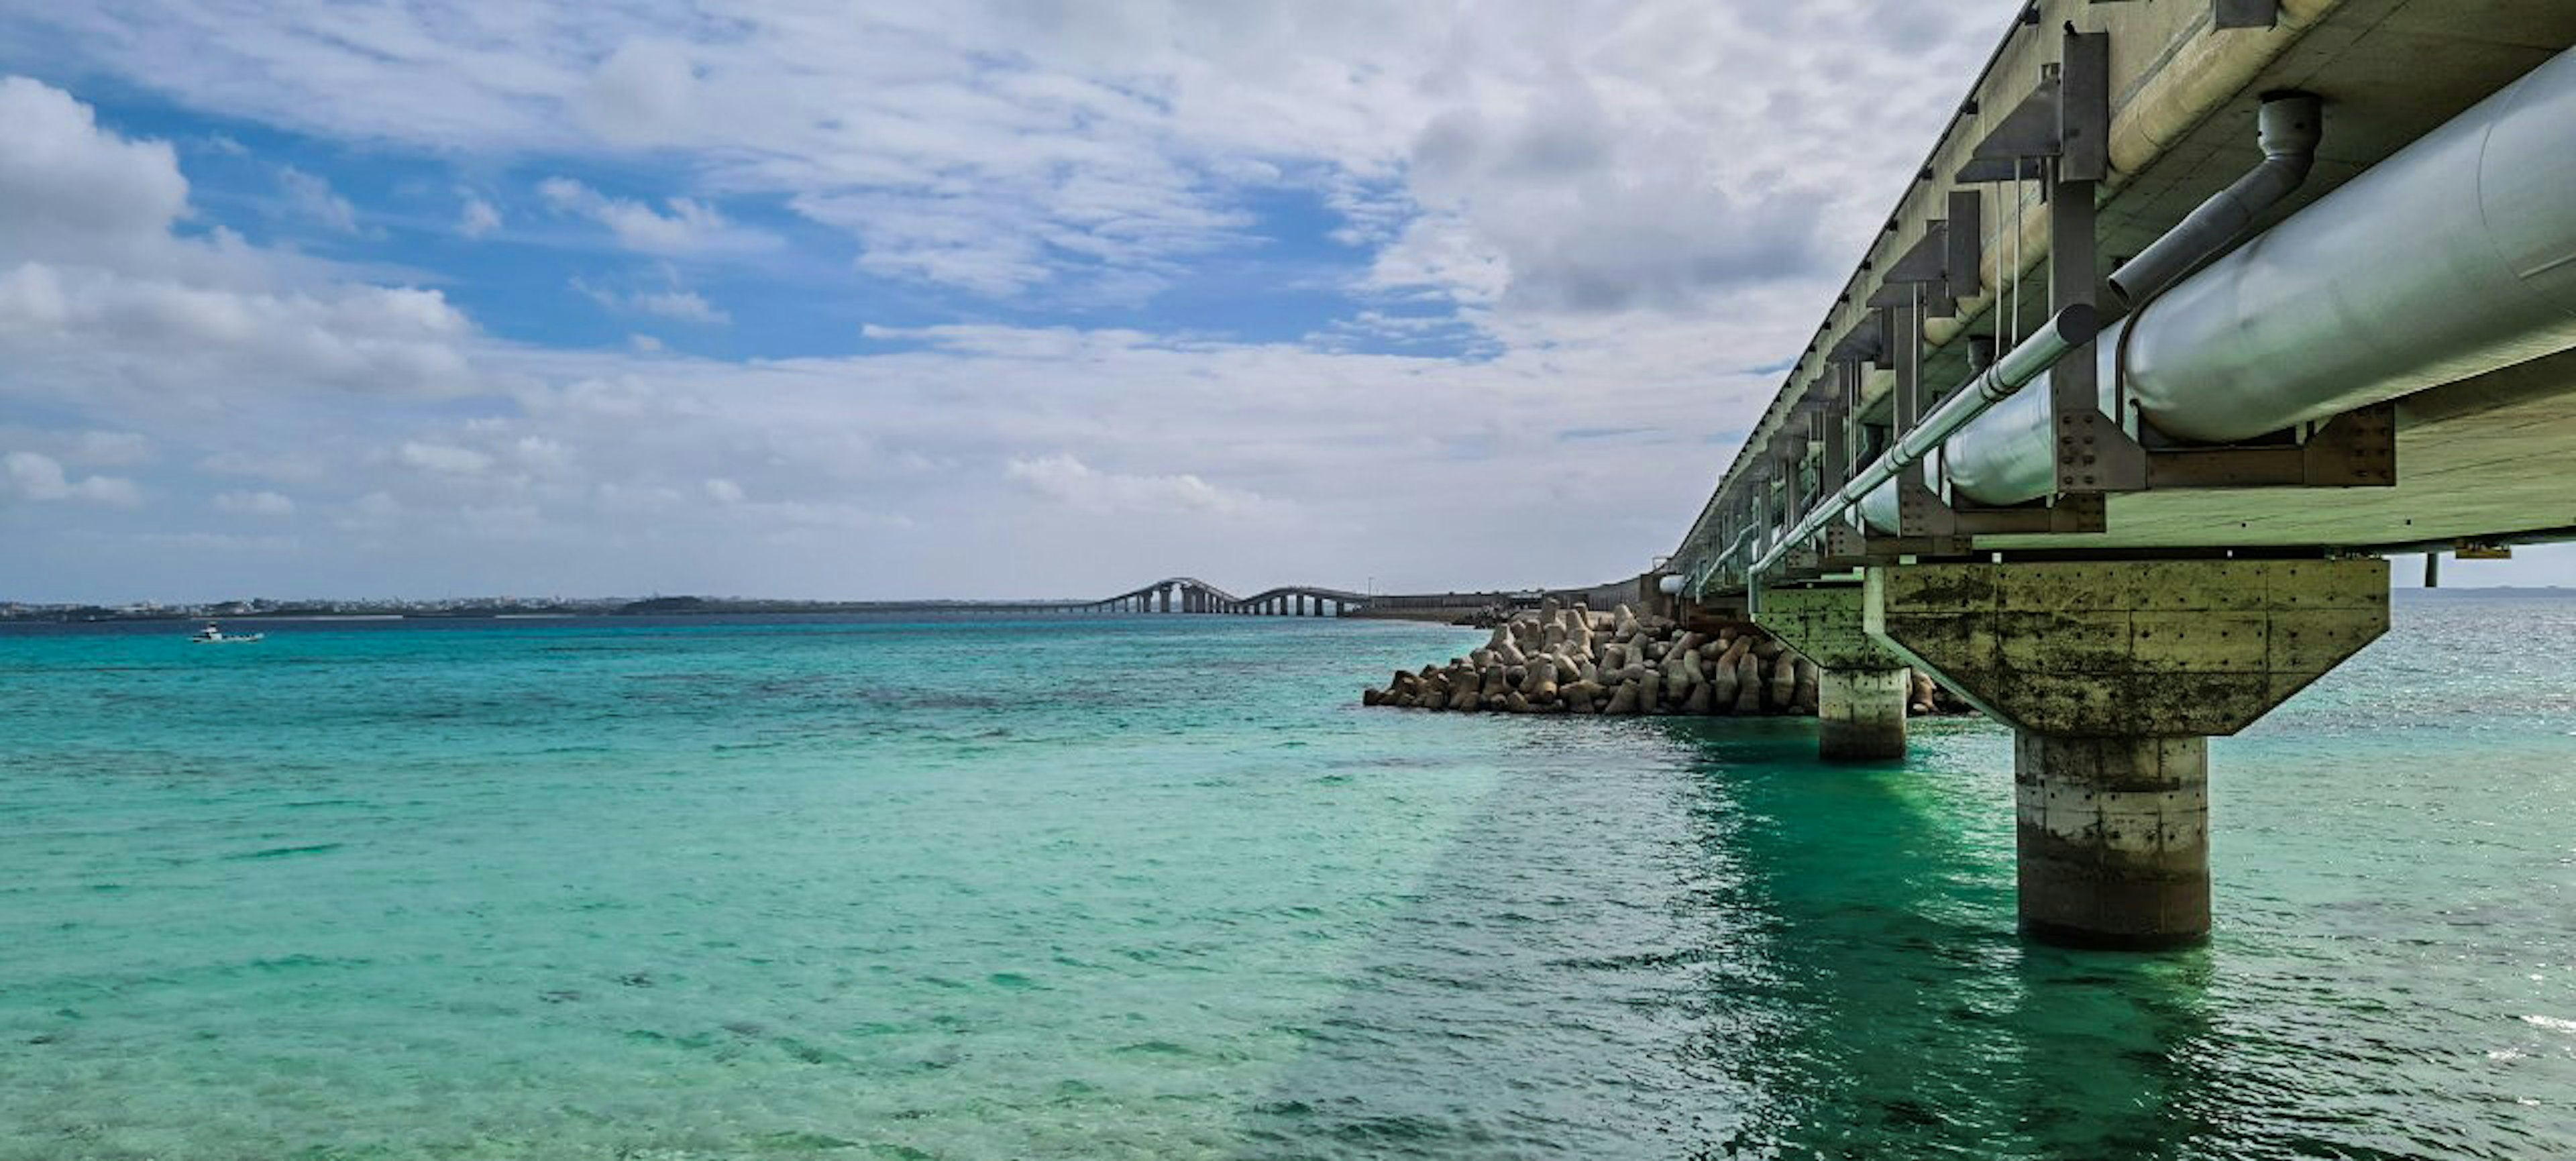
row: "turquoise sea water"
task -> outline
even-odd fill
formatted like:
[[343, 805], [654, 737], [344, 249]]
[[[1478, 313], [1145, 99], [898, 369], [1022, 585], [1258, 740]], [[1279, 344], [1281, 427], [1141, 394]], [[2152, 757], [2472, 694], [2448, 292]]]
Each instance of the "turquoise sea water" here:
[[1001, 622], [282, 624], [259, 646], [189, 647], [182, 627], [0, 633], [0, 1159], [1495, 1157], [2543, 1157], [2576, 1155], [2576, 600], [2400, 602], [2393, 635], [2243, 737], [2212, 744], [2217, 934], [2206, 950], [2149, 957], [2033, 949], [2012, 935], [2009, 736], [1982, 721], [1922, 722], [1902, 767], [1819, 767], [1805, 721], [1512, 718], [1360, 710], [1361, 684], [1462, 650], [1473, 634], [1443, 627], [1187, 617]]

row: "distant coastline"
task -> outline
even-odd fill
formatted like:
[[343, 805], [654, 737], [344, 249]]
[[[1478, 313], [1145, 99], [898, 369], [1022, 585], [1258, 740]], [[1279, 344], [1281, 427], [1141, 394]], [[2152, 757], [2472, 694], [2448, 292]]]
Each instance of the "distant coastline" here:
[[[248, 599], [198, 604], [134, 604], [121, 606], [0, 601], [0, 622], [76, 623], [138, 621], [229, 620], [376, 621], [423, 619], [546, 619], [575, 617], [800, 614], [936, 613], [948, 609], [989, 612], [1024, 603], [1034, 609], [1059, 608], [1071, 602], [1062, 600], [988, 601], [957, 599], [839, 601], [725, 597], [658, 596], [645, 598], [571, 598], [559, 599], [471, 598], [431, 601], [358, 600], [338, 601]], [[2395, 588], [2398, 600], [2576, 598], [2576, 588], [2557, 586], [2497, 586], [2493, 587]]]
[[684, 596], [661, 596], [645, 598], [577, 598], [538, 600], [487, 598], [408, 602], [376, 599], [339, 601], [249, 599], [198, 604], [138, 604], [115, 606], [0, 601], [0, 622], [70, 623], [229, 620], [373, 621], [479, 619], [554, 619], [574, 617], [781, 614], [814, 615], [922, 612], [936, 613], [946, 609], [988, 612], [1026, 603], [1031, 609], [1054, 609], [1081, 602], [1062, 600], [1000, 601], [963, 600], [836, 601]]

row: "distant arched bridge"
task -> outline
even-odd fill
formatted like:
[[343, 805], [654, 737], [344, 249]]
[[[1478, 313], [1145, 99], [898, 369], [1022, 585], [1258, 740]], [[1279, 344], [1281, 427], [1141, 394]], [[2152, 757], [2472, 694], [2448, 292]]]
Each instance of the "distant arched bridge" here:
[[1195, 577], [1171, 577], [1084, 607], [1078, 611], [1129, 613], [1168, 613], [1291, 616], [1343, 616], [1366, 610], [1374, 598], [1370, 595], [1331, 588], [1295, 585], [1274, 587], [1243, 598]]
[[1028, 615], [1112, 615], [1169, 614], [1298, 617], [1370, 617], [1449, 620], [1495, 607], [1536, 607], [1550, 596], [1568, 604], [1588, 602], [1601, 609], [1640, 599], [1637, 582], [1630, 581], [1584, 589], [1538, 589], [1406, 594], [1364, 593], [1317, 585], [1284, 585], [1242, 597], [1196, 577], [1179, 576], [1162, 579], [1103, 599], [1088, 601], [979, 601], [865, 602], [845, 606], [848, 612], [982, 613]]

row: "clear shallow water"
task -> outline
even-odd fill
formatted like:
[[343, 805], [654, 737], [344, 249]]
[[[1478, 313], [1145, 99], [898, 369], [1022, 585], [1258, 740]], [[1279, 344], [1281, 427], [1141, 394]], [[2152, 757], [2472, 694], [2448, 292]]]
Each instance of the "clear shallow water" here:
[[2213, 743], [2218, 933], [2205, 951], [2147, 958], [2029, 949], [2012, 936], [2009, 737], [1982, 722], [1923, 723], [1903, 768], [1818, 767], [1807, 723], [1458, 717], [1357, 709], [1362, 683], [1459, 649], [1473, 635], [1440, 627], [1195, 618], [979, 623], [279, 625], [261, 646], [190, 648], [182, 629], [0, 635], [0, 1159], [1052, 1157], [2542, 1157], [2576, 1144], [2576, 601], [2399, 603], [2397, 631], [2246, 736]]

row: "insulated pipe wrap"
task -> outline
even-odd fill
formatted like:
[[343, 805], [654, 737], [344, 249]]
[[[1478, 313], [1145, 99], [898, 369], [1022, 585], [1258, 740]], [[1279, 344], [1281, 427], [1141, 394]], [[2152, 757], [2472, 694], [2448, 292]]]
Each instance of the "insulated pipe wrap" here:
[[2314, 95], [2294, 93], [2266, 97], [2258, 115], [2260, 144], [2266, 160], [2193, 211], [2184, 220], [2110, 275], [2107, 281], [2124, 302], [2135, 305], [2189, 271], [2195, 264], [2234, 241], [2263, 213], [2303, 183], [2312, 168], [2321, 134], [2320, 104]]
[[[2249, 438], [2576, 347], [2576, 83], [2576, 52], [2567, 52], [2162, 294], [2138, 316], [2128, 346], [2127, 391], [2146, 420], [2170, 436], [2215, 443]], [[1978, 504], [2009, 505], [2048, 496], [2055, 481], [2047, 378], [1968, 424], [1944, 446], [1946, 478], [1955, 492]], [[2100, 406], [2113, 411], [2123, 325], [2105, 331], [2096, 344]], [[1871, 526], [1892, 531], [1896, 505], [1892, 488], [1862, 505]]]
[[2128, 352], [2128, 393], [2155, 427], [2178, 438], [2215, 442], [2250, 438], [2576, 346], [2576, 141], [2576, 54], [2565, 53], [2164, 294], [2138, 319]]

